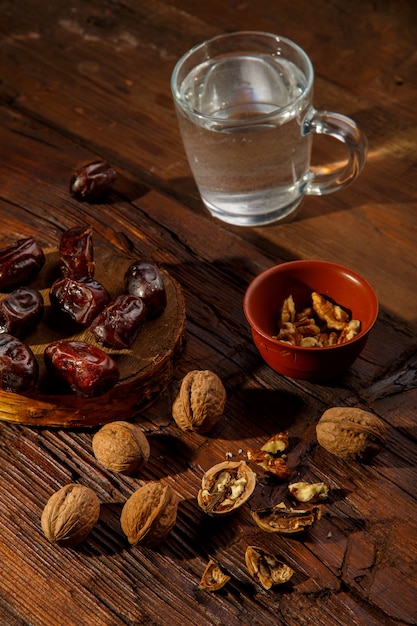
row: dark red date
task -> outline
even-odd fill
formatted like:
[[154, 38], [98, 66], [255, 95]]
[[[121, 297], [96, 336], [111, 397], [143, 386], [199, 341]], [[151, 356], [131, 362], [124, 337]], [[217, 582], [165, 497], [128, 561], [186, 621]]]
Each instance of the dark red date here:
[[95, 201], [112, 187], [116, 178], [116, 172], [107, 161], [98, 161], [86, 165], [82, 167], [73, 174], [70, 183], [70, 192], [73, 197], [80, 201], [84, 201], [91, 202]]
[[146, 311], [144, 303], [141, 299], [131, 295], [124, 294], [115, 298], [100, 314], [94, 321], [90, 328], [98, 343], [110, 348], [117, 349], [126, 349], [130, 347], [136, 338], [146, 318]]
[[49, 344], [44, 352], [45, 364], [48, 372], [62, 382], [78, 396], [86, 398], [99, 396], [110, 390], [118, 382], [120, 375], [119, 370], [113, 359], [98, 347], [82, 341], [62, 340]]
[[33, 237], [19, 240], [10, 246], [0, 250], [0, 290], [7, 290], [27, 284], [31, 280], [39, 273], [45, 262], [45, 258], [43, 250], [39, 243]]
[[0, 333], [8, 333], [16, 337], [21, 338], [31, 332], [42, 319], [44, 311], [44, 303], [42, 295], [38, 290], [28, 287], [20, 287], [0, 300]]
[[30, 347], [15, 337], [7, 333], [2, 333], [0, 336], [0, 386], [3, 391], [18, 393], [25, 393], [31, 391], [37, 383], [39, 374], [39, 366], [35, 356]]
[[165, 309], [167, 301], [166, 291], [162, 276], [158, 268], [153, 264], [143, 261], [136, 261], [129, 266], [124, 278], [125, 288], [128, 293], [142, 299], [145, 305], [147, 313], [147, 318], [155, 318], [161, 315]]
[[78, 226], [70, 229], [63, 233], [60, 240], [59, 255], [59, 264], [62, 276], [78, 279], [87, 277], [92, 279], [95, 270], [92, 231], [91, 227]]
[[54, 282], [50, 290], [50, 295], [51, 305], [57, 310], [66, 313], [76, 322], [84, 326], [89, 326], [98, 315], [110, 301], [110, 295], [101, 283], [93, 279], [86, 278], [77, 280], [70, 278], [62, 278]]

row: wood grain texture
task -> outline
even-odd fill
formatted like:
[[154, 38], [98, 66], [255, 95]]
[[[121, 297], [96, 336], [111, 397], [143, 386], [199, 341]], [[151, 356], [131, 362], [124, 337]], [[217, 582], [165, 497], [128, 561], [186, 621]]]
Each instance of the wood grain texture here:
[[[151, 0], [76, 0], [70, 4], [0, 0], [0, 206], [2, 246], [25, 236], [36, 236], [44, 247], [56, 246], [63, 230], [78, 224], [91, 224], [96, 236], [117, 250], [158, 263], [180, 286], [186, 303], [186, 341], [170, 383], [154, 404], [127, 416], [141, 425], [151, 444], [151, 460], [136, 476], [125, 477], [104, 470], [95, 459], [90, 445], [94, 428], [38, 428], [0, 421], [0, 621], [8, 626], [226, 625], [231, 626], [409, 626], [417, 623], [417, 433], [416, 429], [417, 241], [417, 116], [415, 105], [417, 90], [417, 5], [406, 0], [329, 0], [231, 1]], [[220, 32], [246, 28], [275, 31], [298, 42], [311, 56], [316, 72], [315, 106], [348, 114], [360, 123], [369, 140], [369, 160], [355, 184], [336, 195], [306, 198], [294, 221], [263, 228], [238, 229], [210, 219], [198, 196], [181, 143], [169, 87], [170, 74], [178, 57], [196, 42]], [[271, 265], [296, 258], [317, 258], [342, 263], [364, 275], [376, 290], [381, 310], [364, 352], [342, 378], [320, 385], [280, 377], [263, 363], [253, 345], [242, 309], [242, 297], [251, 278]], [[254, 525], [249, 509], [279, 502], [286, 494], [286, 485], [260, 476], [252, 501], [226, 520], [214, 520], [200, 512], [195, 499], [205, 470], [226, 458], [239, 459], [281, 429], [290, 435], [288, 459], [292, 480], [327, 481], [332, 489], [321, 520], [302, 537], [287, 538], [264, 533]], [[323, 411], [332, 406], [357, 406], [375, 413], [387, 426], [387, 445], [370, 464], [346, 463], [318, 447], [314, 428]], [[133, 491], [151, 479], [171, 485], [180, 500], [177, 523], [167, 540], [155, 549], [128, 546], [120, 527], [120, 509]], [[42, 535], [39, 516], [52, 493], [71, 481], [92, 487], [102, 503], [99, 522], [85, 542], [73, 550], [56, 549]], [[179, 432], [171, 416], [171, 403], [180, 379], [191, 369], [215, 370], [228, 390], [224, 418], [206, 435]], [[67, 191], [73, 169], [97, 158], [107, 158], [118, 170], [116, 185], [104, 203], [80, 205]], [[296, 571], [291, 584], [268, 593], [253, 582], [244, 566], [244, 551], [250, 543], [275, 552]], [[215, 558], [232, 579], [221, 592], [211, 594], [197, 588], [208, 559]], [[313, 158], [319, 164], [337, 153], [332, 141], [316, 141]]]

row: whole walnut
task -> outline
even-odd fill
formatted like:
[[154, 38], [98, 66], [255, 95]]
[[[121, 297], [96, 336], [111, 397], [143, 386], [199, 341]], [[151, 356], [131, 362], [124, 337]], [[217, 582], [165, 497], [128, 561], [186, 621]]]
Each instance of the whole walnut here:
[[41, 518], [42, 530], [49, 541], [62, 547], [72, 547], [82, 542], [88, 535], [99, 519], [100, 511], [100, 502], [94, 491], [88, 487], [78, 484], [71, 483], [66, 485], [52, 495], [44, 508]]
[[93, 435], [92, 444], [93, 452], [99, 463], [108, 469], [115, 472], [128, 475], [133, 474], [141, 468], [148, 462], [150, 454], [150, 447], [147, 439], [140, 426], [134, 423], [123, 421], [115, 421], [105, 425]]
[[319, 444], [331, 453], [343, 459], [356, 460], [368, 460], [380, 451], [385, 444], [386, 438], [386, 431], [384, 423], [373, 414], [359, 408], [343, 407], [334, 407], [325, 411], [316, 426], [316, 433]]
[[172, 414], [175, 421], [180, 428], [185, 431], [196, 431], [200, 433], [206, 433], [219, 421], [223, 414], [226, 401], [226, 391], [221, 380], [216, 374], [209, 370], [193, 370], [188, 373], [182, 381], [179, 392], [172, 405]]
[[158, 544], [169, 534], [176, 522], [178, 503], [177, 497], [169, 485], [163, 485], [158, 482], [150, 482], [135, 491], [126, 502], [122, 510], [120, 520], [122, 529], [131, 545], [135, 545], [139, 542], [148, 547], [152, 547]]

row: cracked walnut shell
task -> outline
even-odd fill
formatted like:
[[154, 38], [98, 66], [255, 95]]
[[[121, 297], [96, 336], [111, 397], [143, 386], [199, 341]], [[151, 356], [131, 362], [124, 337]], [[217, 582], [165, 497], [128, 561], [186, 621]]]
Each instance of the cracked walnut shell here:
[[275, 585], [279, 585], [287, 583], [295, 573], [289, 566], [277, 559], [274, 555], [267, 551], [255, 546], [248, 546], [245, 553], [245, 561], [248, 570], [253, 579], [263, 586], [264, 589], [268, 590]]
[[301, 508], [288, 507], [282, 502], [274, 506], [263, 509], [251, 511], [251, 515], [258, 526], [263, 530], [270, 532], [286, 535], [290, 535], [303, 532], [321, 518], [321, 506], [317, 505]]
[[117, 421], [106, 424], [98, 431], [94, 435], [92, 441], [92, 447], [94, 455], [101, 465], [110, 470], [119, 473], [127, 475], [133, 474], [145, 465], [149, 459], [150, 453], [150, 447], [146, 437], [139, 425], [124, 421]]
[[341, 458], [349, 460], [366, 460], [376, 455], [385, 444], [386, 438], [386, 430], [383, 422], [371, 413], [358, 408], [346, 407], [334, 407], [325, 411], [316, 426], [317, 442], [329, 452]]
[[224, 587], [225, 584], [230, 581], [230, 576], [224, 573], [219, 565], [213, 560], [211, 558], [205, 569], [201, 578], [199, 585], [198, 584], [199, 589], [203, 589], [209, 591], [216, 591]]
[[197, 498], [198, 504], [203, 511], [209, 515], [220, 514], [228, 514], [237, 509], [249, 499], [253, 493], [256, 485], [256, 475], [249, 467], [245, 461], [226, 461], [215, 465], [208, 470], [204, 475], [202, 479], [201, 489], [199, 490]]
[[176, 522], [178, 503], [177, 497], [169, 485], [163, 485], [158, 482], [150, 482], [135, 491], [126, 502], [122, 510], [120, 520], [122, 529], [131, 545], [135, 545], [139, 542], [148, 547], [152, 547], [158, 544], [169, 534]]
[[226, 401], [226, 392], [222, 382], [216, 374], [209, 370], [192, 370], [183, 378], [179, 392], [172, 405], [172, 416], [179, 427], [184, 431], [196, 431], [200, 433], [206, 433], [219, 421], [223, 414]]
[[100, 512], [100, 502], [94, 491], [88, 487], [78, 484], [71, 483], [66, 485], [52, 495], [48, 501], [42, 513], [41, 520], [41, 526], [45, 535], [50, 542], [66, 548], [72, 547], [82, 542], [89, 534], [99, 518]]

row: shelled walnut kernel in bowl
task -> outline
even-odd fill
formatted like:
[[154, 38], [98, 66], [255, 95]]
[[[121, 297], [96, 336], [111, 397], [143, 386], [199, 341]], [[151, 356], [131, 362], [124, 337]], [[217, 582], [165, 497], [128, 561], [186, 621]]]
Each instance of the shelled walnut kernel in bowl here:
[[[298, 260], [278, 264], [260, 273], [248, 286], [243, 301], [243, 309], [251, 330], [253, 341], [264, 361], [277, 372], [291, 378], [318, 382], [333, 379], [346, 372], [362, 352], [378, 315], [378, 299], [371, 285], [361, 276], [354, 271], [335, 263], [315, 260]], [[279, 325], [282, 313], [287, 312], [282, 318], [282, 324], [288, 323], [294, 325], [291, 320], [295, 313], [308, 306], [313, 309], [312, 292], [322, 296], [333, 304], [337, 304], [348, 313], [350, 318], [360, 321], [360, 331], [352, 339], [339, 344], [320, 347], [310, 345], [315, 343], [315, 336], [306, 338], [310, 347], [295, 345], [294, 336], [287, 337], [288, 343], [283, 342], [284, 337], [276, 337], [280, 330]], [[283, 302], [292, 294], [294, 306], [289, 303], [282, 309]], [[305, 324], [310, 327], [309, 319], [317, 317], [307, 314]], [[323, 320], [327, 335], [331, 332]], [[321, 324], [313, 324], [319, 328]]]
[[349, 313], [339, 305], [335, 303], [316, 292], [311, 293], [312, 306], [308, 306], [297, 312], [292, 294], [284, 300], [278, 318], [278, 333], [273, 337], [284, 343], [304, 347], [325, 347], [343, 344], [355, 337], [361, 331], [361, 322], [350, 318]]

